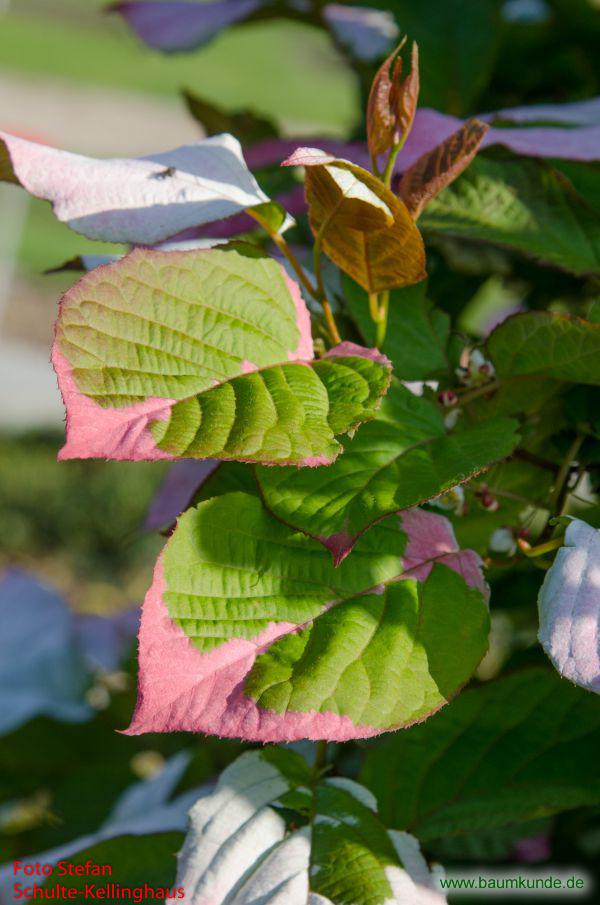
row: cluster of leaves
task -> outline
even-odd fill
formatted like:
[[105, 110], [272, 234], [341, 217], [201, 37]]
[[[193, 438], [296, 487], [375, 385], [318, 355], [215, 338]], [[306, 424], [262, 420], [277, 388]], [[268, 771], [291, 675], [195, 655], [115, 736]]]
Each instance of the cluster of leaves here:
[[[409, 830], [426, 843], [492, 827], [505, 831], [600, 799], [597, 777], [600, 675], [597, 530], [579, 519], [562, 518], [582, 487], [592, 500], [598, 486], [600, 315], [592, 301], [600, 269], [600, 220], [595, 187], [599, 102], [500, 111], [465, 122], [435, 111], [419, 111], [419, 49], [398, 46], [374, 74], [366, 107], [366, 143], [301, 148], [246, 111], [231, 116], [192, 96], [188, 105], [216, 133], [191, 146], [137, 160], [95, 161], [0, 133], [0, 177], [52, 202], [56, 216], [87, 237], [133, 245], [131, 253], [90, 269], [62, 299], [52, 357], [68, 416], [62, 459], [176, 460], [147, 519], [170, 532], [143, 606], [139, 640], [139, 699], [127, 734], [184, 730], [259, 742], [348, 741], [404, 730], [366, 749], [361, 779], [379, 798], [347, 779], [328, 777], [328, 754], [321, 744], [312, 768], [290, 751], [276, 748], [244, 755], [195, 806], [177, 880], [194, 902], [309, 901], [313, 903], [424, 902], [442, 898]], [[489, 647], [490, 623], [484, 565], [499, 590], [507, 566], [525, 590], [529, 611], [539, 588], [539, 639], [561, 679], [533, 647], [527, 657], [533, 667], [455, 695], [474, 677]], [[140, 2], [117, 4], [145, 40], [170, 51], [200, 45], [233, 20], [271, 14], [271, 3], [221, 1], [209, 5]], [[473, 329], [455, 292], [494, 268], [534, 284], [510, 318], [502, 308]], [[373, 21], [361, 9], [318, 5], [319, 22], [352, 21], [355, 29]], [[552, 306], [554, 283], [562, 278], [566, 301]], [[496, 4], [483, 3], [477, 13], [493, 22]], [[76, 849], [106, 843], [105, 829]], [[243, 156], [238, 137], [259, 141]], [[554, 268], [548, 289], [539, 265]], [[540, 590], [537, 565], [548, 571]]]

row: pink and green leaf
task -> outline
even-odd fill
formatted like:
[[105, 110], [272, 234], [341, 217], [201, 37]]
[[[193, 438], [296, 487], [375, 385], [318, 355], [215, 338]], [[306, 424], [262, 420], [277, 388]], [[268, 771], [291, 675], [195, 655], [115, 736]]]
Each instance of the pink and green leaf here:
[[271, 517], [257, 497], [236, 492], [209, 500], [184, 514], [158, 563], [144, 604], [140, 638], [139, 697], [129, 733], [185, 730], [266, 741], [325, 738], [340, 740], [370, 736], [419, 721], [444, 705], [470, 677], [486, 650], [488, 628], [487, 595], [476, 553], [459, 550], [447, 520], [415, 509], [395, 515], [376, 526], [358, 542], [352, 556], [336, 569], [322, 546]]
[[385, 357], [349, 343], [342, 344], [320, 360], [314, 360], [308, 311], [298, 289], [275, 260], [249, 257], [234, 251], [164, 252], [136, 250], [121, 261], [101, 267], [84, 276], [63, 298], [52, 357], [67, 411], [67, 441], [60, 458], [113, 458], [118, 459], [217, 458], [276, 464], [317, 465], [333, 462], [342, 448], [335, 436], [350, 431], [373, 416], [390, 380], [390, 365]]

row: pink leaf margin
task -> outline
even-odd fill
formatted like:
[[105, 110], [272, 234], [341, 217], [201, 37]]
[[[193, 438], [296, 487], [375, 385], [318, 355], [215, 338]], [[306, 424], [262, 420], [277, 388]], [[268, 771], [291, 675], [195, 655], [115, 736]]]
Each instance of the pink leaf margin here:
[[[387, 730], [363, 724], [357, 725], [348, 717], [331, 712], [306, 711], [282, 714], [261, 708], [244, 693], [244, 683], [257, 657], [279, 639], [304, 627], [288, 622], [272, 623], [253, 639], [233, 638], [208, 653], [202, 653], [170, 616], [164, 598], [166, 585], [162, 553], [156, 565], [152, 584], [144, 600], [139, 638], [138, 700], [127, 735], [136, 735], [152, 732], [186, 731], [261, 742], [289, 742], [303, 739], [340, 741], [377, 736]], [[416, 509], [399, 514], [401, 528], [408, 534], [408, 544], [399, 568], [404, 570], [399, 579], [412, 578], [424, 581], [436, 562], [441, 562], [463, 577], [467, 585], [480, 591], [487, 601], [489, 591], [483, 577], [481, 559], [472, 551], [459, 549], [450, 522], [442, 516]]]
[[[176, 458], [157, 447], [149, 427], [153, 421], [168, 420], [172, 406], [179, 400], [155, 397], [118, 408], [104, 408], [77, 388], [72, 367], [60, 349], [58, 339], [55, 335], [51, 358], [66, 411], [66, 441], [58, 455], [58, 460], [101, 458], [117, 460], [140, 461], [170, 460]], [[298, 286], [279, 265], [295, 308], [299, 335], [297, 348], [288, 352], [289, 361], [311, 361], [314, 356], [309, 312]], [[119, 268], [123, 261], [150, 254], [154, 256], [195, 255], [198, 251], [175, 252], [135, 249], [119, 261], [101, 265], [83, 276], [73, 288], [67, 291], [60, 302], [58, 324], [64, 308], [86, 288], [101, 282], [112, 269]], [[255, 369], [253, 363], [243, 362], [239, 374], [247, 373]]]

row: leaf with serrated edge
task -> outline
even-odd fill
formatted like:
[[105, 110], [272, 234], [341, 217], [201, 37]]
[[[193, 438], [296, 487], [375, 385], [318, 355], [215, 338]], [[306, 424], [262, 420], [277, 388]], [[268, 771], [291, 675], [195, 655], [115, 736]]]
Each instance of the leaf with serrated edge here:
[[418, 159], [402, 176], [399, 186], [399, 193], [412, 216], [417, 219], [426, 205], [463, 172], [476, 154], [490, 126], [473, 118], [435, 148]]
[[[316, 235], [325, 224], [322, 245], [325, 252], [343, 271], [347, 273], [369, 292], [377, 292], [418, 282], [425, 276], [425, 256], [422, 238], [404, 204], [372, 174], [351, 162], [334, 158], [318, 149], [300, 147], [285, 161], [284, 166], [305, 166], [305, 188], [311, 228]], [[379, 228], [359, 222], [353, 228], [350, 218], [340, 214], [344, 207], [340, 196], [326, 189], [331, 180], [326, 174], [328, 168], [342, 170], [351, 175], [362, 187], [362, 191], [375, 195], [394, 221], [385, 226], [381, 220]], [[377, 209], [374, 204], [369, 206], [371, 225]], [[363, 202], [361, 211], [366, 210]]]
[[349, 554], [357, 538], [374, 522], [391, 513], [418, 505], [467, 480], [511, 453], [518, 443], [517, 422], [506, 418], [495, 419], [460, 430], [447, 431], [443, 417], [433, 402], [414, 395], [394, 380], [376, 418], [361, 429], [356, 436], [344, 442], [345, 451], [335, 464], [325, 470], [272, 469], [258, 468], [257, 475], [266, 505], [279, 518], [323, 543], [331, 551], [336, 564]]
[[[298, 754], [278, 748], [245, 753], [222, 773], [212, 794], [199, 800], [191, 812], [191, 825], [179, 858], [175, 886], [185, 889], [184, 904], [209, 905], [218, 902], [242, 905], [261, 902], [282, 905], [368, 905], [401, 902], [405, 905], [440, 905], [445, 901], [420, 851], [418, 841], [406, 833], [388, 833], [377, 816], [377, 803], [366, 789], [348, 779], [324, 778], [313, 785], [307, 765]], [[306, 807], [297, 816], [307, 825], [286, 831], [286, 822], [276, 808], [282, 804], [294, 811], [289, 794]]]
[[563, 546], [558, 550], [555, 560], [546, 575], [539, 593], [538, 603], [540, 624], [538, 639], [558, 672], [573, 683], [596, 693], [600, 693], [600, 531], [578, 519], [573, 519], [567, 527]]
[[543, 377], [561, 381], [600, 385], [600, 325], [577, 317], [542, 311], [533, 311], [514, 314], [505, 320], [491, 333], [486, 345], [486, 354], [492, 359], [497, 375], [503, 379], [518, 378], [524, 380], [522, 392], [526, 393], [526, 378]]
[[487, 648], [488, 618], [485, 589], [478, 555], [458, 549], [446, 518], [412, 509], [381, 522], [359, 540], [353, 553], [336, 570], [326, 549], [273, 518], [256, 497], [234, 492], [205, 502], [183, 515], [156, 566], [153, 583], [144, 603], [140, 637], [139, 697], [129, 733], [188, 730], [265, 741], [323, 738], [339, 740], [371, 736], [421, 720], [446, 703], [470, 677]]
[[[186, 229], [219, 220], [269, 201], [245, 163], [239, 142], [229, 134], [219, 135], [169, 151], [131, 159], [94, 159], [32, 142], [0, 131], [0, 178], [18, 183], [32, 195], [51, 202], [57, 218], [90, 239], [137, 244], [155, 244]], [[285, 222], [286, 227], [294, 221], [289, 218]]]
[[388, 738], [368, 752], [360, 779], [377, 795], [385, 825], [412, 831], [423, 841], [508, 826], [583, 805], [590, 806], [600, 802], [600, 783], [597, 766], [600, 758], [600, 712], [596, 698], [562, 680], [552, 670], [536, 668], [521, 671], [462, 693], [455, 701], [428, 722]]
[[428, 204], [419, 221], [421, 229], [479, 241], [484, 241], [508, 248], [576, 274], [600, 273], [600, 216], [560, 173], [544, 162], [531, 159], [514, 159], [492, 160], [479, 155], [459, 178]]
[[136, 250], [119, 262], [95, 269], [68, 291], [62, 301], [52, 358], [67, 410], [67, 442], [59, 457], [132, 459], [213, 458], [280, 464], [317, 465], [331, 463], [342, 449], [334, 436], [351, 430], [372, 416], [390, 380], [390, 364], [379, 353], [344, 342], [314, 362], [309, 316], [298, 289], [275, 260], [248, 257], [234, 251], [166, 252]]

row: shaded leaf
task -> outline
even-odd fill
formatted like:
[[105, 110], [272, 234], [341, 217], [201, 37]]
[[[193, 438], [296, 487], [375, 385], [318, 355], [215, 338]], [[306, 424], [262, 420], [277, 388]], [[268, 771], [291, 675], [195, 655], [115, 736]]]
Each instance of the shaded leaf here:
[[[446, 349], [449, 336], [450, 318], [444, 311], [435, 307], [427, 297], [427, 282], [423, 280], [415, 285], [391, 291], [388, 318], [388, 327], [382, 351], [392, 361], [395, 376], [402, 380], [413, 381], [422, 380], [448, 370], [449, 366]], [[370, 316], [367, 293], [347, 277], [343, 282], [344, 296], [350, 314], [368, 345], [376, 344], [376, 327]]]
[[[213, 793], [199, 801], [191, 811], [191, 826], [180, 854], [175, 885], [186, 889], [186, 901], [207, 905], [219, 901], [240, 905], [262, 902], [301, 905], [371, 905], [375, 902], [401, 902], [405, 905], [421, 905], [445, 902], [420, 851], [417, 840], [405, 833], [388, 833], [376, 814], [376, 802], [367, 790], [348, 779], [322, 778], [314, 785], [305, 761], [292, 751], [272, 748], [245, 753], [223, 772]], [[282, 804], [292, 812], [293, 827], [289, 831], [278, 809]]]
[[488, 616], [479, 558], [469, 551], [459, 551], [445, 518], [413, 509], [378, 524], [358, 542], [352, 555], [336, 569], [327, 550], [273, 518], [256, 497], [236, 492], [209, 500], [183, 514], [156, 567], [153, 583], [144, 603], [140, 639], [139, 701], [128, 733], [185, 730], [267, 741], [320, 738], [341, 740], [370, 736], [420, 720], [443, 705], [464, 684], [484, 654], [487, 644]]
[[398, 30], [393, 14], [388, 10], [377, 10], [355, 6], [349, 6], [337, 3], [330, 3], [323, 6], [323, 16], [339, 42], [344, 46], [359, 60], [370, 61], [378, 59], [389, 47], [392, 42], [397, 38]]
[[[491, 333], [486, 346], [486, 351], [493, 363], [498, 377], [506, 379], [544, 377], [556, 380], [595, 385], [600, 383], [600, 325], [576, 317], [541, 311], [532, 311], [515, 314], [505, 320]], [[519, 390], [512, 388], [513, 395], [529, 393], [525, 382]]]
[[51, 202], [57, 218], [88, 238], [137, 244], [154, 244], [187, 229], [227, 217], [245, 209], [269, 201], [246, 166], [239, 142], [230, 135], [219, 135], [168, 152], [132, 159], [95, 159], [63, 151], [0, 132], [0, 179], [9, 167], [14, 171], [16, 181], [31, 194]]
[[0, 735], [6, 734], [36, 716], [42, 714], [69, 722], [80, 722], [90, 718], [94, 713], [84, 700], [84, 695], [89, 683], [89, 674], [78, 646], [74, 618], [64, 601], [53, 591], [26, 574], [12, 569], [0, 577], [0, 610], [3, 628], [0, 634]]
[[64, 295], [52, 357], [67, 410], [67, 441], [60, 458], [166, 459], [174, 457], [236, 459], [277, 463], [322, 464], [332, 461], [342, 449], [334, 435], [353, 430], [361, 421], [372, 416], [389, 381], [389, 362], [377, 353], [346, 343], [314, 362], [308, 312], [297, 287], [274, 260], [249, 257], [235, 251], [165, 252], [136, 250], [119, 262], [92, 271]]
[[428, 0], [426, 16], [421, 7], [412, 0], [389, 0], [384, 4], [373, 2], [375, 6], [383, 5], [393, 13], [403, 32], [419, 43], [423, 60], [421, 75], [421, 104], [457, 114], [461, 114], [471, 109], [490, 78], [499, 41], [500, 29], [499, 12], [502, 0]]
[[278, 133], [275, 124], [269, 119], [256, 113], [252, 110], [239, 110], [231, 112], [222, 109], [208, 100], [188, 90], [183, 90], [183, 97], [190, 113], [203, 127], [209, 136], [227, 132], [231, 134], [243, 145], [251, 144], [264, 139], [276, 137]]
[[515, 159], [496, 161], [478, 156], [458, 180], [430, 202], [419, 222], [423, 229], [492, 243], [530, 255], [541, 261], [577, 274], [596, 273], [600, 271], [600, 217], [561, 174], [543, 162]]
[[[425, 276], [425, 254], [421, 236], [403, 203], [373, 175], [348, 161], [338, 160], [316, 149], [300, 148], [284, 164], [305, 166], [305, 186], [311, 227], [315, 235], [323, 228], [323, 249], [332, 260], [369, 292], [376, 292], [417, 282]], [[350, 184], [359, 200], [347, 199], [342, 190], [335, 193], [331, 185], [331, 171], [352, 177]], [[354, 225], [352, 215], [356, 211]]]
[[[190, 755], [186, 752], [179, 752], [168, 761], [160, 772], [150, 779], [133, 784], [119, 797], [107, 819], [99, 829], [57, 847], [32, 856], [39, 863], [55, 865], [60, 860], [75, 860], [78, 853], [97, 846], [103, 842], [121, 837], [144, 836], [186, 830], [188, 809], [202, 795], [208, 794], [208, 787], [189, 789], [176, 797], [170, 798], [190, 761]], [[13, 864], [0, 868], [0, 887], [15, 881]]]
[[344, 455], [328, 469], [311, 470], [258, 468], [257, 473], [265, 503], [278, 518], [322, 542], [332, 553], [337, 564], [348, 554], [359, 536], [374, 522], [391, 513], [418, 505], [469, 479], [511, 453], [519, 441], [516, 422], [509, 419], [497, 419], [460, 430], [447, 431], [443, 416], [435, 404], [410, 392], [395, 380], [375, 419], [345, 443]]
[[144, 42], [155, 48], [164, 52], [191, 51], [210, 42], [223, 29], [245, 19], [268, 1], [266, 0], [215, 0], [205, 3], [198, 3], [190, 0], [126, 0], [111, 4], [107, 9], [122, 15], [130, 26]]
[[595, 698], [570, 685], [548, 670], [530, 669], [464, 692], [442, 712], [424, 724], [387, 739], [368, 752], [361, 779], [377, 796], [386, 825], [414, 831], [422, 841], [514, 824], [576, 807], [600, 802], [600, 783], [597, 766], [600, 750], [600, 712]]
[[540, 591], [538, 601], [540, 625], [539, 640], [558, 672], [572, 682], [590, 691], [600, 693], [600, 531], [578, 519], [572, 519], [567, 527], [563, 545], [558, 551], [553, 564], [547, 573]]
[[[113, 3], [108, 9], [121, 14], [130, 26], [145, 43], [164, 52], [189, 51], [207, 44], [223, 29], [243, 21], [266, 6], [272, 6], [271, 0], [215, 0], [201, 4], [188, 0], [133, 0], [129, 2]], [[359, 59], [367, 61], [376, 59], [385, 52], [399, 32], [391, 12], [332, 3], [322, 6], [322, 17], [339, 42]], [[310, 8], [306, 10], [301, 4], [290, 3], [296, 18], [299, 12], [307, 12], [312, 21]], [[276, 10], [277, 16], [286, 15], [285, 3]]]
[[509, 108], [505, 108], [485, 116], [486, 120], [508, 120], [518, 123], [553, 123], [576, 126], [581, 125], [600, 125], [600, 99], [599, 97], [584, 100], [560, 104], [544, 104]]
[[172, 524], [181, 513], [188, 506], [197, 490], [215, 471], [221, 465], [218, 459], [183, 459], [173, 464], [167, 473], [153, 499], [144, 521], [144, 527], [150, 531], [163, 529]]
[[399, 192], [413, 218], [418, 218], [425, 206], [466, 169], [477, 152], [489, 127], [476, 119], [469, 121], [440, 145], [424, 155], [404, 173], [399, 185]]

